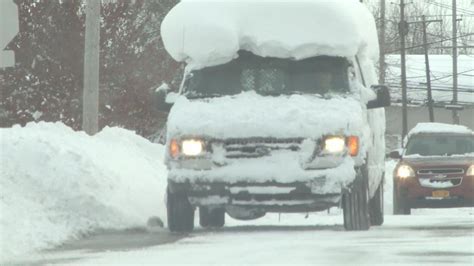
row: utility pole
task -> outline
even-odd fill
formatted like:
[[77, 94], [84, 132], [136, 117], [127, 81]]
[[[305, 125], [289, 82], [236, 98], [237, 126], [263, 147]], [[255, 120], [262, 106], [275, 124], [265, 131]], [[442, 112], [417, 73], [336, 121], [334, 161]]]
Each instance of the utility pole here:
[[380, 20], [381, 18], [380, 25], [379, 42], [380, 46], [379, 51], [379, 84], [384, 84], [385, 82], [385, 49], [385, 5], [386, 1], [384, 0], [380, 0], [380, 5], [381, 15]]
[[407, 110], [407, 92], [406, 69], [406, 58], [405, 37], [408, 32], [408, 24], [405, 20], [405, 5], [404, 0], [400, 0], [400, 15], [399, 30], [401, 50], [401, 76], [402, 98], [402, 140], [406, 136], [408, 131]]
[[[456, 0], [452, 0], [452, 46], [453, 68], [452, 66], [453, 76], [453, 96], [452, 103], [453, 105], [457, 105], [458, 97], [457, 92], [458, 88], [457, 54], [457, 11]], [[454, 124], [459, 124], [459, 116], [456, 108], [455, 107], [452, 111], [453, 121]]]
[[425, 15], [422, 16], [423, 36], [423, 43], [425, 59], [426, 80], [427, 88], [428, 105], [429, 111], [429, 116], [430, 122], [434, 122], [434, 116], [433, 103], [431, 85], [430, 70], [429, 59], [428, 50], [427, 35], [426, 30], [427, 26], [427, 22], [440, 22], [443, 20], [433, 20], [427, 21]]
[[84, 64], [83, 104], [82, 102], [83, 114], [82, 128], [88, 135], [93, 135], [98, 132], [98, 118], [99, 96], [99, 60], [100, 38], [100, 7], [101, 1], [97, 0], [86, 0], [86, 18]]

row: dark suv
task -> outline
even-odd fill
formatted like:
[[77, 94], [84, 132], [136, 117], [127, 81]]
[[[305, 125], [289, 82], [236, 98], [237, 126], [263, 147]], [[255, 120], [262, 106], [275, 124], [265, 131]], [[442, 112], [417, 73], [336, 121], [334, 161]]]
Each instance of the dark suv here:
[[474, 206], [474, 133], [467, 127], [436, 123], [419, 123], [408, 135], [406, 147], [401, 151], [397, 150], [390, 153], [390, 157], [400, 159], [393, 173], [394, 183], [393, 190], [394, 214], [410, 214], [411, 208], [430, 208], [463, 207]]

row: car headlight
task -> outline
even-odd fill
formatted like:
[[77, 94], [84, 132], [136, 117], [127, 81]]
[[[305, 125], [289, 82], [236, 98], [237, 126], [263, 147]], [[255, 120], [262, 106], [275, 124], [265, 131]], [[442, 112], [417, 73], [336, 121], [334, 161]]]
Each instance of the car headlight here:
[[402, 178], [406, 178], [415, 177], [415, 173], [413, 169], [408, 165], [400, 165], [397, 170], [396, 175], [398, 177]]
[[337, 154], [338, 153], [342, 153], [346, 151], [352, 156], [356, 156], [358, 154], [359, 146], [359, 138], [356, 136], [351, 136], [347, 137], [343, 136], [329, 136], [324, 139], [323, 146], [323, 150], [324, 152]]
[[170, 140], [169, 148], [169, 152], [171, 156], [171, 157], [176, 158], [181, 154], [187, 156], [198, 156], [204, 153], [205, 151], [205, 145], [204, 141], [196, 139], [185, 139], [180, 141], [175, 139]]
[[469, 176], [474, 176], [474, 164], [470, 166], [467, 171], [466, 175]]

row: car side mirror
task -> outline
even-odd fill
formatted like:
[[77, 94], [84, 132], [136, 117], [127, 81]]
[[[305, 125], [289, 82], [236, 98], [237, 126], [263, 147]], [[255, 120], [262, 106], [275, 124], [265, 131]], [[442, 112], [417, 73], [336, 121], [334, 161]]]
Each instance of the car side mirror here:
[[390, 106], [390, 92], [388, 87], [384, 85], [375, 85], [371, 86], [371, 88], [376, 94], [376, 99], [372, 100], [367, 103], [367, 108], [370, 109], [385, 107]]
[[388, 155], [389, 158], [396, 159], [400, 159], [402, 158], [401, 151], [402, 150], [399, 149], [391, 151]]

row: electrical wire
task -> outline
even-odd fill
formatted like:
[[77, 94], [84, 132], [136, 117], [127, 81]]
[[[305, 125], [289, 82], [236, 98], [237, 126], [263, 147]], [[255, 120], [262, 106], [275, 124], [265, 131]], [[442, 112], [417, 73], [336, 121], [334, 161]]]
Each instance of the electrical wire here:
[[[454, 39], [452, 38], [453, 37], [437, 41], [427, 43], [427, 45], [438, 43], [444, 42], [447, 41]], [[409, 47], [406, 47], [405, 50], [413, 49], [414, 48], [422, 47], [425, 45], [421, 44], [423, 45], [417, 45]], [[474, 33], [469, 33], [467, 34], [461, 35], [456, 37], [456, 38], [460, 38], [474, 35]], [[388, 53], [386, 54], [397, 52], [399, 52], [403, 49], [397, 49], [395, 50], [385, 52]]]
[[[436, 6], [439, 7], [452, 10], [452, 6], [445, 4], [437, 2], [433, 0], [426, 0], [428, 3]], [[474, 12], [472, 12], [469, 10], [463, 8], [457, 7], [457, 12], [469, 15], [474, 15]]]

